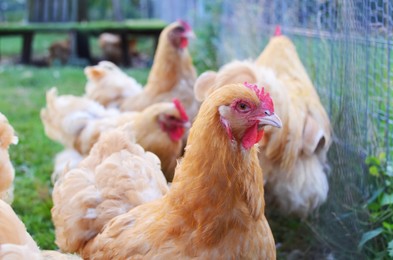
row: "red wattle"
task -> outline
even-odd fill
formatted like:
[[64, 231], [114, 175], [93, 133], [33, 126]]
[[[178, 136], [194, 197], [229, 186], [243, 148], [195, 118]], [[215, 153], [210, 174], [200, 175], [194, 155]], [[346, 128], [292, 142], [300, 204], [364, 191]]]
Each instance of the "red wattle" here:
[[188, 38], [184, 37], [181, 37], [180, 43], [180, 47], [182, 48], [186, 48], [188, 45]]
[[258, 125], [256, 122], [254, 125], [247, 129], [242, 139], [242, 144], [245, 149], [249, 149], [255, 144], [259, 142], [263, 136], [263, 130], [259, 131], [258, 130]]
[[172, 141], [178, 141], [183, 137], [185, 130], [183, 127], [175, 127], [175, 128], [170, 130], [169, 133], [169, 137], [170, 137]]

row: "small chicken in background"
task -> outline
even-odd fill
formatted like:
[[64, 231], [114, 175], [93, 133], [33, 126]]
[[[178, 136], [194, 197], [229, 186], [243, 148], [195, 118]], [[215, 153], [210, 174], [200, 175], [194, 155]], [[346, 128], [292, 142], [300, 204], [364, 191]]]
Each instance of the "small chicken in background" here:
[[187, 48], [189, 38], [195, 36], [189, 24], [183, 21], [178, 21], [169, 25], [161, 32], [151, 71], [150, 72], [147, 83], [142, 92], [134, 96], [130, 96], [123, 101], [121, 105], [121, 110], [126, 111], [140, 111], [152, 104], [160, 102], [169, 102], [174, 98], [178, 98], [184, 106], [191, 121], [193, 120], [199, 108], [199, 104], [195, 99], [193, 93], [193, 88], [196, 78], [196, 72], [190, 55]]
[[[114, 63], [118, 65], [122, 63], [123, 59], [123, 55], [121, 43], [121, 39], [120, 35], [116, 34], [108, 33], [103, 33], [99, 35], [98, 43], [100, 48], [103, 54], [103, 59]], [[147, 55], [140, 53], [137, 49], [137, 45], [138, 41], [137, 38], [127, 39], [128, 49], [128, 55], [132, 63], [132, 67], [146, 67], [148, 59]]]
[[49, 48], [49, 65], [54, 66], [52, 65], [57, 65], [62, 64], [60, 65], [65, 65], [67, 64], [71, 54], [71, 43], [70, 39], [64, 39], [66, 40], [57, 41], [52, 43]]
[[13, 182], [15, 174], [14, 169], [9, 156], [8, 150], [11, 144], [18, 144], [18, 139], [15, 134], [13, 127], [9, 123], [6, 117], [0, 112], [0, 199], [4, 200], [8, 203], [11, 204], [13, 200]]
[[98, 42], [100, 48], [103, 54], [103, 59], [112, 62], [116, 64], [121, 64], [122, 60], [121, 38], [118, 34], [108, 33], [103, 33], [99, 35]]
[[266, 128], [265, 134], [260, 143], [260, 162], [265, 174], [265, 183], [267, 201], [278, 206], [281, 211], [287, 214], [294, 214], [303, 218], [309, 214], [326, 200], [328, 192], [328, 183], [325, 169], [327, 164], [326, 156], [331, 143], [331, 128], [328, 116], [297, 54], [294, 46], [286, 36], [275, 36], [268, 45], [255, 63], [251, 61], [234, 61], [224, 66], [217, 72], [206, 72], [199, 77], [195, 85], [195, 95], [201, 101], [213, 91], [226, 84], [244, 82], [256, 83], [265, 87], [275, 101], [275, 107], [283, 122], [283, 129]]
[[268, 93], [259, 90], [256, 86], [237, 84], [221, 88], [210, 95], [202, 105], [189, 134], [189, 141], [184, 157], [178, 165], [173, 183], [169, 191], [157, 164], [159, 160], [151, 154], [147, 153], [130, 138], [128, 132], [119, 128], [103, 134], [88, 156], [79, 164], [78, 168], [65, 173], [54, 186], [52, 216], [56, 231], [56, 243], [65, 252], [78, 252], [86, 259], [151, 259], [155, 258], [170, 259], [275, 259], [276, 251], [273, 237], [264, 213], [263, 177], [258, 158], [256, 144], [263, 135], [265, 126], [281, 127], [280, 119], [275, 115], [273, 103]]
[[21, 221], [10, 206], [0, 199], [0, 259], [5, 260], [27, 260], [25, 259], [34, 260], [54, 259], [63, 260], [76, 260], [81, 258], [75, 255], [70, 255], [62, 254], [56, 251], [40, 251], [37, 245], [30, 235], [27, 233], [25, 225]]
[[119, 107], [120, 105], [126, 98], [134, 96], [142, 92], [142, 86], [134, 79], [123, 72], [114, 63], [107, 61], [101, 61], [98, 65], [85, 67], [84, 72], [88, 81], [85, 88], [86, 94], [85, 96], [97, 102], [106, 107]]
[[131, 59], [132, 65], [132, 67], [137, 68], [144, 68], [148, 66], [150, 61], [149, 55], [148, 55], [145, 53], [140, 52], [137, 48], [138, 40], [137, 38], [130, 38], [128, 42], [128, 49], [129, 55]]
[[[133, 126], [137, 143], [141, 145], [145, 150], [152, 152], [160, 158], [163, 171], [168, 181], [172, 181], [173, 175], [177, 160], [182, 151], [183, 142], [182, 139], [190, 123], [184, 108], [178, 100], [154, 104], [139, 112], [120, 112], [117, 110], [107, 110], [97, 103], [87, 98], [69, 95], [57, 96], [56, 89], [52, 89], [47, 92], [47, 107], [41, 110], [41, 118], [45, 128], [46, 135], [53, 140], [63, 144], [66, 148], [75, 150], [82, 156], [87, 156], [101, 134], [107, 130], [116, 128], [131, 122]], [[69, 157], [78, 159], [75, 153]], [[61, 165], [57, 164], [56, 169], [61, 169]], [[70, 161], [65, 162], [65, 166], [69, 166]]]

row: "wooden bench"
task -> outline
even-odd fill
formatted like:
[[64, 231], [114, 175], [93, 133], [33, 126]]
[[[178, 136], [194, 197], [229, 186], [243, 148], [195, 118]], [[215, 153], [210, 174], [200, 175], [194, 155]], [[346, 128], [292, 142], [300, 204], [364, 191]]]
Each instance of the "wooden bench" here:
[[166, 23], [160, 20], [146, 19], [140, 19], [136, 20], [126, 20], [122, 22], [103, 21], [89, 22], [77, 22], [55, 23], [28, 23], [24, 24], [16, 23], [12, 23], [0, 24], [0, 36], [15, 35], [20, 35], [23, 39], [21, 54], [21, 63], [26, 64], [31, 64], [32, 48], [35, 33], [66, 33], [73, 32], [85, 36], [85, 40], [84, 43], [78, 42], [76, 45], [76, 53], [78, 57], [86, 59], [90, 62], [92, 61], [90, 54], [90, 47], [88, 41], [88, 36], [96, 36], [104, 32], [109, 32], [119, 34], [122, 40], [122, 44], [123, 62], [125, 66], [128, 66], [130, 62], [128, 58], [128, 42], [127, 40], [129, 35], [142, 36], [150, 36], [154, 37], [155, 43], [155, 47], [157, 46], [158, 38], [162, 30], [166, 25]]
[[123, 0], [111, 0], [115, 21], [89, 21], [88, 14], [88, 0], [26, 0], [25, 6], [27, 15], [25, 23], [0, 23], [0, 36], [15, 35], [21, 36], [23, 40], [21, 52], [21, 64], [32, 64], [32, 47], [34, 39], [34, 35], [38, 33], [71, 33], [73, 43], [71, 47], [75, 58], [83, 59], [92, 64], [92, 59], [90, 52], [89, 37], [98, 35], [104, 32], [109, 32], [119, 34], [121, 38], [121, 43], [123, 62], [124, 66], [129, 66], [130, 60], [128, 57], [128, 41], [127, 39], [129, 35], [138, 36], [149, 36], [154, 37], [156, 48], [159, 34], [166, 25], [164, 21], [152, 19], [123, 20], [123, 15], [120, 3]]

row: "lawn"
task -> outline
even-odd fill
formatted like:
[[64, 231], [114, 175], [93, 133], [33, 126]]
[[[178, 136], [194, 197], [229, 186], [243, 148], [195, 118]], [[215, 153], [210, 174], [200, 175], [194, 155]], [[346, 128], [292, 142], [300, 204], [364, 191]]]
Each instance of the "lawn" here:
[[[51, 193], [52, 187], [50, 178], [53, 167], [53, 157], [62, 147], [46, 137], [40, 118], [40, 109], [45, 106], [45, 91], [54, 86], [58, 87], [60, 94], [67, 94], [82, 95], [86, 79], [82, 68], [74, 67], [52, 68], [38, 68], [23, 66], [15, 66], [13, 67], [0, 67], [0, 112], [6, 115], [16, 131], [19, 138], [19, 144], [11, 147], [10, 154], [16, 173], [13, 208], [27, 226], [28, 231], [42, 249], [56, 249], [54, 242], [54, 231], [50, 213], [52, 205]], [[134, 70], [126, 70], [126, 72], [140, 82], [145, 84], [148, 73], [147, 69]]]

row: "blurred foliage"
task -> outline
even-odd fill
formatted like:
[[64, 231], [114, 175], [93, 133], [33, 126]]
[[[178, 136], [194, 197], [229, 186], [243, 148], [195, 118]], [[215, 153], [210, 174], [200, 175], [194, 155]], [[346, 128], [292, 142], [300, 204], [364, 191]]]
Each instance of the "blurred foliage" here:
[[197, 68], [199, 74], [207, 70], [216, 70], [219, 68], [217, 51], [219, 47], [219, 41], [220, 43], [219, 34], [220, 29], [221, 9], [221, 0], [214, 1], [206, 3], [206, 10], [204, 16], [198, 17], [195, 23], [195, 29], [196, 27], [195, 34], [197, 35], [197, 39], [192, 42], [191, 48], [191, 55], [193, 58], [195, 67]]
[[[116, 20], [116, 18], [122, 18], [127, 19], [136, 18], [140, 18], [147, 17], [142, 14], [143, 11], [146, 14], [150, 14], [152, 10], [143, 10], [146, 9], [151, 9], [151, 5], [144, 6], [141, 0], [114, 0], [110, 1], [104, 0], [88, 0], [88, 14], [89, 20]], [[0, 3], [0, 21], [15, 22], [19, 22], [27, 19], [27, 12], [26, 8], [28, 0], [2, 0]], [[114, 1], [119, 5], [120, 17], [115, 17], [119, 14], [114, 9]]]
[[373, 191], [363, 207], [369, 210], [369, 222], [367, 223], [368, 231], [363, 234], [358, 246], [359, 250], [364, 252], [373, 259], [385, 259], [393, 257], [393, 176], [386, 171], [386, 153], [381, 153], [378, 157], [371, 156], [366, 159], [366, 163], [368, 167], [368, 171], [370, 175], [370, 184]]
[[4, 0], [0, 1], [0, 22], [6, 21], [9, 22], [19, 22], [24, 20], [26, 13], [26, 1], [28, 0]]

